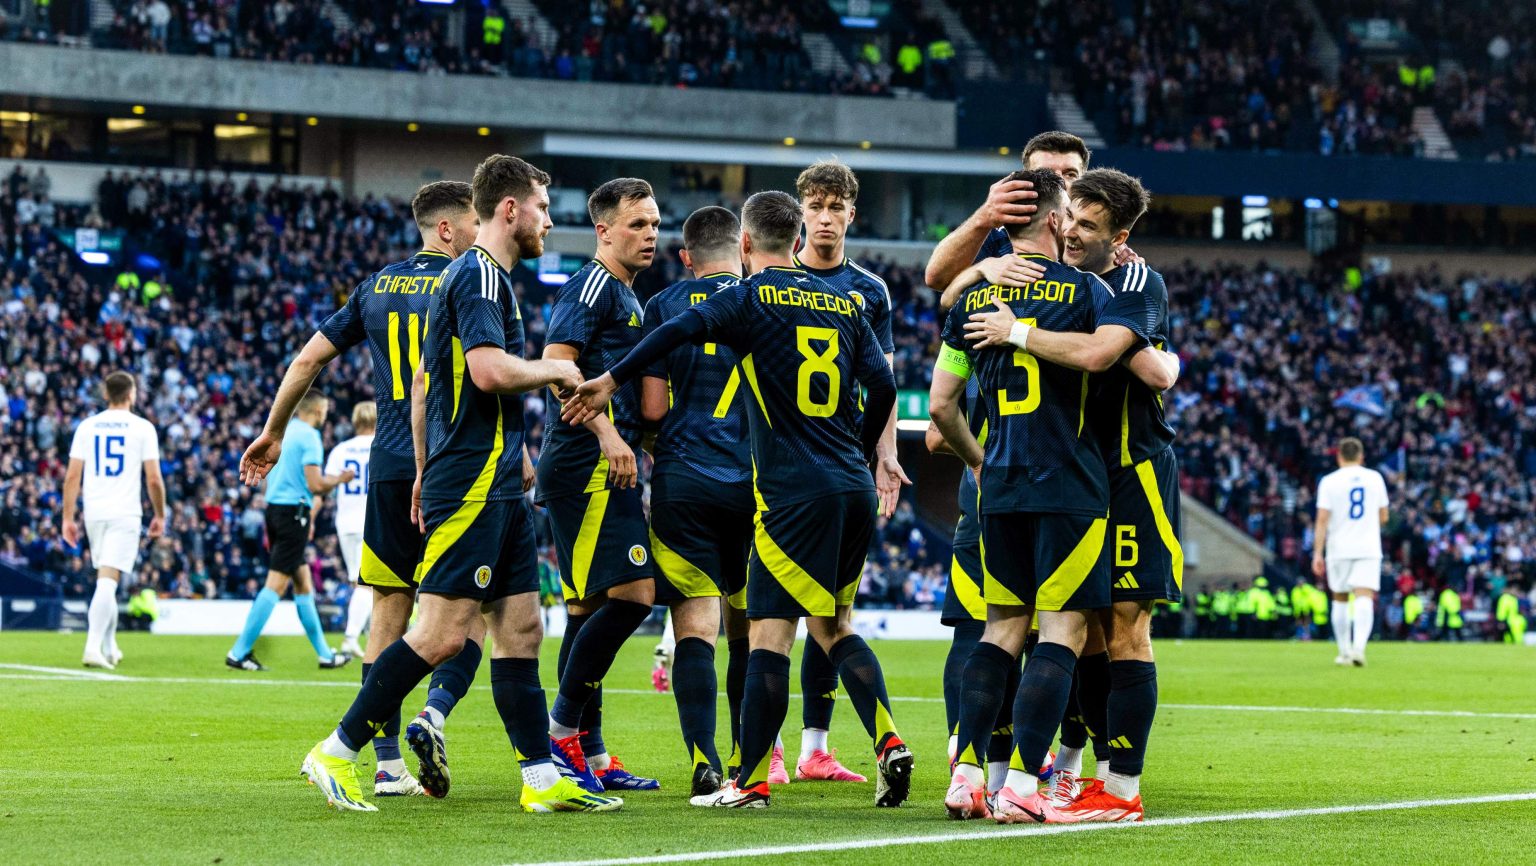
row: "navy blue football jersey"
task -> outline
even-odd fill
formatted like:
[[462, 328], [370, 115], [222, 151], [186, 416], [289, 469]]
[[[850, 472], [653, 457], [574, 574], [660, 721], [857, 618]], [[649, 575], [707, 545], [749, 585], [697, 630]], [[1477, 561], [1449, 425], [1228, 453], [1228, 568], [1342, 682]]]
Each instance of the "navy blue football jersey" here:
[[[632, 289], [594, 259], [574, 274], [556, 293], [546, 335], [546, 344], [565, 343], [578, 349], [577, 365], [585, 379], [596, 379], [622, 359], [642, 339], [643, 310]], [[607, 459], [603, 456], [596, 436], [583, 425], [570, 426], [555, 412], [550, 412], [537, 471], [538, 501], [610, 488]], [[629, 382], [616, 391], [606, 413], [625, 442], [638, 453], [642, 436], [638, 382]]]
[[1039, 359], [1023, 351], [1006, 348], [972, 349], [962, 330], [971, 313], [993, 309], [993, 299], [1002, 299], [1024, 323], [1053, 331], [1092, 333], [1112, 296], [1102, 279], [1036, 254], [1046, 268], [1044, 277], [1025, 287], [996, 286], [980, 282], [969, 288], [949, 313], [943, 332], [947, 361], [956, 357], [978, 380], [982, 402], [987, 408], [987, 441], [981, 477], [981, 513], [1047, 512], [1103, 516], [1107, 511], [1108, 494], [1104, 463], [1091, 430], [1085, 429], [1090, 375]]
[[319, 330], [341, 352], [367, 341], [372, 361], [377, 424], [369, 459], [368, 482], [414, 480], [416, 472], [410, 414], [412, 378], [422, 356], [421, 343], [429, 306], [452, 259], [444, 253], [424, 250], [403, 261], [389, 265], [359, 284], [346, 303], [323, 323]]
[[[985, 406], [980, 403], [980, 390], [977, 378], [973, 376], [966, 382], [966, 388], [960, 407], [967, 420], [971, 432], [976, 438], [979, 444], [985, 448], [987, 436], [987, 416]], [[961, 473], [958, 500], [961, 514], [974, 519], [978, 517], [978, 491], [974, 474], [966, 467]]]
[[[1122, 365], [1117, 364], [1109, 370], [1095, 377], [1096, 393], [1090, 409], [1090, 423], [1099, 439], [1101, 452], [1110, 469], [1130, 467], [1159, 453], [1172, 445], [1176, 434], [1165, 418], [1162, 395], [1143, 383]], [[1166, 285], [1161, 275], [1144, 264], [1133, 263], [1115, 268], [1103, 276], [1115, 295], [1098, 324], [1118, 324], [1129, 328], [1138, 338], [1131, 351], [1138, 351], [1149, 345], [1164, 349], [1168, 338], [1168, 301]]]
[[859, 384], [872, 382], [887, 365], [878, 341], [856, 303], [849, 296], [798, 268], [771, 267], [718, 292], [695, 307], [706, 323], [709, 339], [735, 349], [753, 402], [748, 407], [757, 508], [765, 510], [845, 492], [874, 491], [873, 478], [864, 459], [855, 412]]
[[[679, 347], [647, 369], [643, 375], [667, 380], [670, 406], [653, 445], [652, 501], [730, 502], [743, 511], [753, 508], [751, 488], [751, 456], [746, 405], [749, 399], [735, 352], [728, 346], [714, 342]], [[738, 276], [726, 273], [679, 281], [653, 296], [645, 305], [645, 334], [691, 307], [740, 282]]]
[[427, 462], [423, 473], [422, 498], [472, 502], [521, 499], [522, 495], [522, 454], [524, 443], [523, 396], [488, 393], [477, 388], [467, 370], [466, 354], [485, 345], [521, 358], [525, 346], [522, 319], [509, 277], [490, 253], [476, 245], [443, 271], [441, 286], [431, 305], [423, 355], [426, 395]]
[[1005, 229], [998, 227], [990, 230], [981, 247], [973, 260], [973, 264], [985, 259], [1014, 254], [1012, 243]]
[[796, 257], [795, 262], [798, 267], [849, 295], [859, 307], [875, 334], [883, 353], [894, 354], [894, 341], [892, 331], [892, 303], [887, 285], [882, 278], [845, 257], [843, 262], [835, 268], [820, 269], [807, 266]]

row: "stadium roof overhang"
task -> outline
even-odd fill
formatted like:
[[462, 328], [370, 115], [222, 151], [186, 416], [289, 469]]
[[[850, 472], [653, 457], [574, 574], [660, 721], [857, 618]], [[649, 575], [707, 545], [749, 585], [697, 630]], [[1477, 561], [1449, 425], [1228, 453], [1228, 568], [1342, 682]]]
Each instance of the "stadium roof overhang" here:
[[815, 158], [834, 155], [855, 170], [971, 176], [997, 178], [1019, 168], [1018, 156], [959, 152], [952, 150], [844, 147], [814, 144], [754, 143], [659, 137], [620, 137], [552, 132], [525, 137], [520, 143], [525, 152], [542, 155], [593, 158], [652, 159], [657, 161], [800, 168]]

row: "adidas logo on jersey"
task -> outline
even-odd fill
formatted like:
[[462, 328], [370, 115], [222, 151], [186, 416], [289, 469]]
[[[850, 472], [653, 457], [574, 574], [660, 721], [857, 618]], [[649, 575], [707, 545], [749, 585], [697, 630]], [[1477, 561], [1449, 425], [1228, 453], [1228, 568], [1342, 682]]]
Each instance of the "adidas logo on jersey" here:
[[1128, 589], [1138, 589], [1139, 585], [1131, 572], [1127, 571], [1123, 576], [1114, 583], [1115, 588]]

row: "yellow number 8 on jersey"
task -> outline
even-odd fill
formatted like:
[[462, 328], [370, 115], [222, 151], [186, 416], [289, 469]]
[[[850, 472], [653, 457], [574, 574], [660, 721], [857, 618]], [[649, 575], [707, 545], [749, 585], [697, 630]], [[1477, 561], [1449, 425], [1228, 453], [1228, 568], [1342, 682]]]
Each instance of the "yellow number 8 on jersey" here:
[[[1013, 363], [1015, 367], [1022, 367], [1026, 370], [1028, 394], [1021, 399], [1009, 399], [1008, 389], [1000, 389], [998, 395], [999, 415], [1027, 414], [1036, 410], [1040, 405], [1039, 374], [1038, 359], [1022, 350], [1016, 350], [1013, 354]], [[1019, 321], [1032, 328], [1036, 326], [1037, 318], [1024, 318]]]
[[[806, 326], [800, 326], [796, 328], [797, 349], [805, 359], [799, 367], [797, 375], [797, 403], [803, 414], [813, 417], [831, 417], [837, 410], [840, 394], [840, 372], [835, 362], [839, 352], [837, 329]], [[815, 402], [810, 389], [811, 377], [818, 373], [826, 375], [828, 380], [826, 401], [821, 403]], [[826, 348], [818, 353], [811, 345], [811, 341], [826, 342]]]

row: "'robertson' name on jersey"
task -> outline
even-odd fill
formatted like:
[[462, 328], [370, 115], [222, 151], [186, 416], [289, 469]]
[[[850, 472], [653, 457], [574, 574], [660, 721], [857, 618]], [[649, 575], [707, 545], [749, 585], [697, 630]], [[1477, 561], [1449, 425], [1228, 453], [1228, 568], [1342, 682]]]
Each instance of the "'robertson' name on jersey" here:
[[993, 299], [1003, 300], [1024, 323], [1052, 331], [1092, 333], [1111, 298], [1109, 288], [1097, 277], [1039, 255], [1031, 255], [1047, 268], [1044, 277], [1025, 287], [996, 286], [981, 282], [969, 288], [949, 313], [943, 332], [942, 368], [965, 378], [976, 375], [986, 412], [987, 440], [981, 477], [980, 511], [984, 514], [1028, 512], [1066, 513], [1102, 517], [1107, 513], [1108, 491], [1104, 463], [1091, 431], [1084, 431], [1090, 375], [1045, 361], [1013, 348], [972, 349], [962, 328], [972, 313], [993, 309]]
[[390, 264], [358, 285], [345, 304], [322, 324], [319, 331], [342, 353], [367, 339], [372, 362], [378, 422], [370, 457], [368, 482], [414, 480], [416, 472], [410, 414], [412, 378], [421, 357], [422, 336], [429, 306], [452, 259], [447, 254], [424, 250], [401, 262]]
[[[1172, 445], [1176, 434], [1165, 418], [1162, 395], [1143, 383], [1122, 365], [1117, 364], [1095, 378], [1096, 392], [1090, 408], [1090, 422], [1099, 440], [1101, 452], [1110, 471], [1131, 467], [1158, 454]], [[1138, 351], [1148, 345], [1163, 349], [1168, 339], [1168, 303], [1167, 290], [1162, 276], [1144, 264], [1133, 263], [1118, 267], [1103, 276], [1114, 294], [1114, 299], [1099, 324], [1119, 324], [1129, 328], [1139, 338], [1130, 351]]]
[[489, 253], [476, 245], [443, 272], [442, 284], [432, 303], [423, 359], [426, 375], [427, 461], [423, 475], [422, 498], [463, 501], [515, 500], [522, 497], [522, 453], [524, 442], [523, 396], [487, 393], [476, 387], [467, 369], [466, 354], [477, 347], [491, 346], [521, 358], [525, 346], [521, 314], [509, 278]]
[[[555, 294], [545, 344], [564, 343], [578, 349], [577, 366], [586, 380], [599, 377], [627, 354], [642, 339], [643, 311], [632, 289], [594, 259], [574, 274]], [[609, 489], [608, 461], [602, 454], [596, 435], [581, 425], [571, 426], [561, 419], [558, 412], [550, 412], [537, 471], [537, 501]], [[608, 416], [625, 442], [638, 453], [642, 436], [638, 383], [631, 382], [618, 389], [608, 406]]]
[[708, 327], [709, 338], [737, 351], [742, 372], [752, 395], [750, 434], [757, 508], [763, 510], [846, 492], [874, 491], [873, 479], [864, 458], [855, 414], [859, 383], [871, 381], [887, 366], [879, 342], [856, 304], [849, 296], [798, 268], [769, 267], [734, 286], [724, 288], [695, 307]]
[[[737, 510], [753, 510], [751, 456], [746, 405], [749, 400], [735, 352], [727, 345], [713, 342], [680, 347], [647, 368], [643, 375], [668, 381], [669, 407], [653, 448], [654, 464], [651, 478], [653, 502], [681, 501], [728, 504]], [[645, 335], [685, 310], [740, 282], [740, 277], [727, 273], [680, 281], [657, 293], [645, 304]]]

